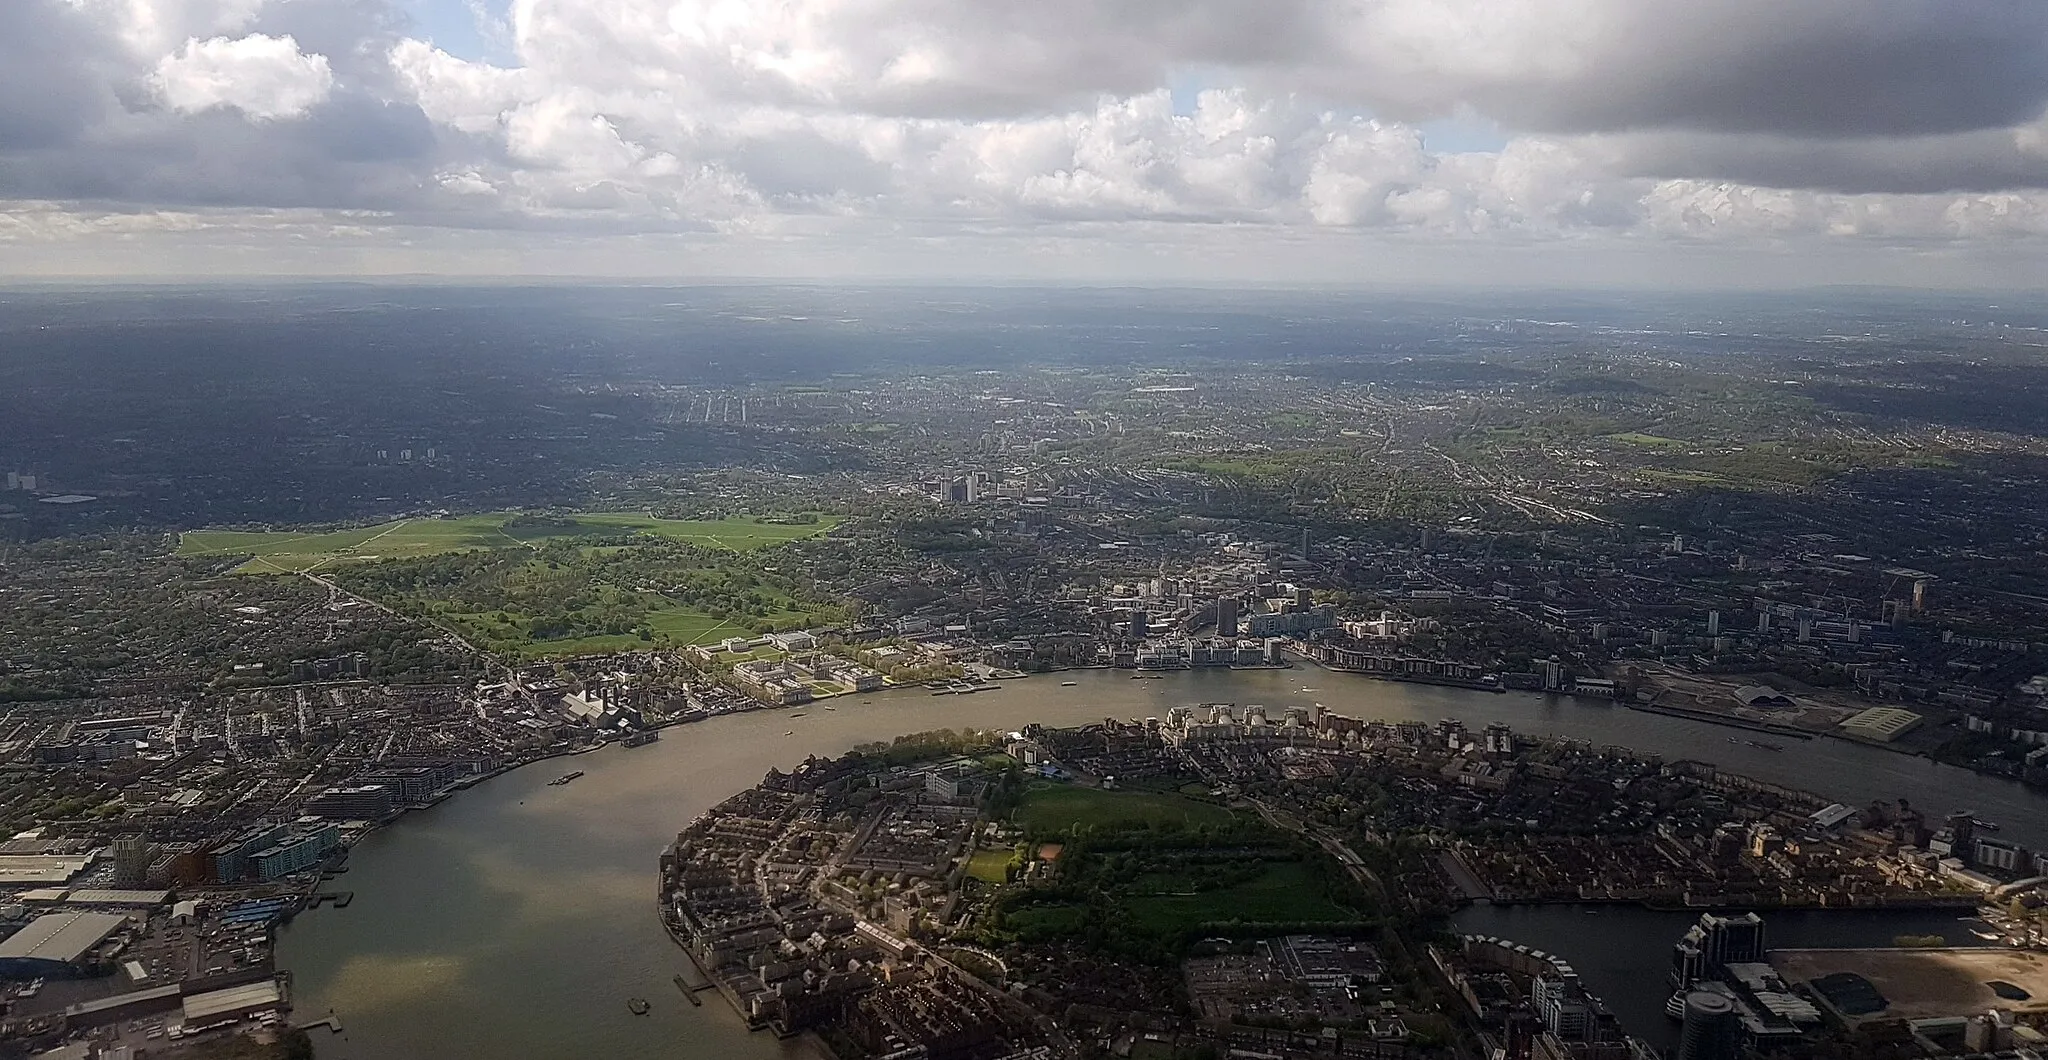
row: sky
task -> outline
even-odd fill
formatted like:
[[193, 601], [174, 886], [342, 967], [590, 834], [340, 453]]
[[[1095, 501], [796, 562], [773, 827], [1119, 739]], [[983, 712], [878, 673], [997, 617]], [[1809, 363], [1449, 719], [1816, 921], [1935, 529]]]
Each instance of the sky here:
[[1855, 283], [2002, 289], [2048, 286], [2048, 0], [550, 0], [0, 0], [0, 277], [453, 276], [1001, 281], [1744, 287]]

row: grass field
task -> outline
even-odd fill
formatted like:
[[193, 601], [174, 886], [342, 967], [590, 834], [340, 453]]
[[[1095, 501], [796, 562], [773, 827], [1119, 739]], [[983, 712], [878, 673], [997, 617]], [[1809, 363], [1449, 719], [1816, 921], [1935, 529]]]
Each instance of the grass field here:
[[[1158, 934], [1178, 931], [1202, 924], [1235, 920], [1243, 922], [1343, 922], [1359, 920], [1359, 914], [1334, 903], [1325, 896], [1323, 884], [1310, 867], [1298, 860], [1268, 863], [1257, 877], [1241, 884], [1205, 892], [1178, 894], [1132, 894], [1121, 899], [1135, 926]], [[1163, 890], [1173, 885], [1170, 879], [1146, 877], [1138, 881], [1141, 889]]]
[[1675, 439], [1638, 432], [1626, 432], [1607, 435], [1608, 439], [1638, 446], [1653, 448], [1674, 448], [1687, 446], [1691, 443]]
[[1196, 826], [1227, 823], [1235, 816], [1228, 808], [1170, 793], [1103, 790], [1072, 785], [1043, 785], [1028, 790], [1015, 812], [1015, 822], [1028, 829], [1043, 831], [1062, 831], [1082, 826], [1109, 828], [1149, 825], [1181, 825]]
[[650, 534], [710, 548], [746, 551], [810, 537], [829, 530], [837, 521], [829, 516], [809, 524], [756, 523], [742, 520], [701, 521], [661, 519], [638, 513], [597, 513], [514, 523], [517, 513], [494, 513], [453, 517], [400, 520], [375, 526], [328, 532], [195, 530], [181, 535], [177, 555], [247, 555], [253, 558], [237, 572], [270, 574], [307, 572], [342, 564], [394, 558], [409, 558], [472, 550], [524, 546], [548, 540], [613, 537], [622, 534]]
[[968, 875], [988, 883], [1000, 885], [1007, 881], [1007, 865], [1014, 853], [1006, 849], [989, 849], [978, 851], [971, 857], [967, 867]]
[[1088, 923], [1089, 911], [1087, 907], [1077, 904], [1060, 902], [1040, 902], [1011, 910], [1005, 916], [1005, 925], [1027, 940], [1056, 938], [1077, 933]]

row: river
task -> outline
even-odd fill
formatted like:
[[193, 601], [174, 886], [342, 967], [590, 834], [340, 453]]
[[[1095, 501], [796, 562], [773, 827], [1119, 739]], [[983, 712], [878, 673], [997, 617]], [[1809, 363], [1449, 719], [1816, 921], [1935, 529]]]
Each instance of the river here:
[[[278, 961], [292, 973], [299, 1018], [338, 1014], [346, 1035], [314, 1034], [322, 1060], [443, 1060], [467, 1055], [542, 1060], [621, 1056], [683, 1060], [808, 1056], [805, 1046], [747, 1032], [715, 993], [693, 1008], [670, 981], [687, 962], [656, 920], [657, 855], [690, 818], [778, 768], [907, 732], [947, 727], [998, 728], [1163, 715], [1171, 705], [1202, 702], [1262, 703], [1274, 707], [1320, 702], [1335, 712], [1371, 719], [1510, 723], [1521, 733], [1553, 733], [1702, 761], [1777, 783], [1811, 789], [1854, 804], [1903, 796], [1937, 814], [1961, 806], [2005, 825], [2002, 835], [2029, 845], [2048, 845], [2048, 819], [2037, 797], [2014, 783], [1839, 740], [1785, 741], [1782, 753], [1751, 747], [1739, 731], [1587, 701], [1409, 685], [1297, 667], [1278, 671], [1205, 671], [1140, 681], [1113, 670], [1037, 676], [977, 695], [935, 697], [915, 691], [844, 697], [824, 706], [731, 715], [666, 730], [658, 743], [551, 760], [505, 774], [374, 834], [354, 849], [342, 885], [356, 894], [348, 909], [307, 911], [279, 933]], [[1592, 916], [1553, 906], [1551, 910], [1468, 910], [1467, 930], [1510, 935], [1519, 929], [1583, 969], [1596, 992], [1609, 977], [1593, 973], [1633, 946], [1657, 972], [1686, 918], [1623, 909]], [[1605, 919], [1617, 925], [1650, 917], [1640, 931], [1567, 931]], [[1633, 1030], [1639, 998], [1609, 998]], [[624, 1003], [632, 995], [651, 1000], [651, 1014], [634, 1017]], [[586, 774], [567, 786], [546, 782], [573, 768]], [[1825, 937], [1799, 928], [1785, 938]]]

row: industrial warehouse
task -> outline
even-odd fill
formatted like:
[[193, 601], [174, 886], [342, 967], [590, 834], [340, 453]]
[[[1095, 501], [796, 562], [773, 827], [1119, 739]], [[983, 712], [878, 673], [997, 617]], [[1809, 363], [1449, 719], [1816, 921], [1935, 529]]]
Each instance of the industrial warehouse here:
[[0, 943], [0, 979], [19, 980], [46, 978], [72, 978], [87, 974], [90, 957], [104, 941], [129, 922], [127, 917], [111, 913], [75, 912], [52, 914], [39, 917]]

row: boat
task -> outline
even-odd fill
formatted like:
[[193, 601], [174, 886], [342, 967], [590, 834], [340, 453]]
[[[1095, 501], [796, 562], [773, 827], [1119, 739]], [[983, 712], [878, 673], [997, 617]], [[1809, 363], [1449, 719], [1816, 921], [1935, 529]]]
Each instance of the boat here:
[[1997, 823], [1983, 820], [1974, 820], [1974, 827], [1982, 831], [1995, 832], [2000, 831], [2000, 827]]
[[1971, 934], [1983, 940], [1990, 941], [1997, 941], [2004, 937], [1996, 933], [1972, 929]]
[[625, 736], [621, 742], [625, 747], [640, 747], [656, 742], [660, 739], [659, 730], [650, 729], [633, 732]]
[[795, 734], [793, 730], [788, 730], [790, 731], [785, 731], [784, 736], [794, 736]]
[[793, 720], [807, 716], [804, 712], [798, 712], [788, 716]]
[[1750, 746], [1761, 749], [1771, 751], [1780, 751], [1784, 750], [1783, 745], [1773, 743], [1757, 741], [1747, 741]]
[[576, 770], [563, 775], [547, 783], [551, 786], [562, 786], [574, 781], [584, 775], [584, 771]]
[[824, 710], [829, 711], [836, 711], [836, 707], [827, 705], [823, 707]]
[[628, 999], [627, 1006], [634, 1015], [647, 1015], [650, 1009], [650, 1003], [644, 998], [635, 997]]
[[1065, 681], [1061, 683], [1061, 687], [1074, 687], [1078, 685], [1078, 682], [1074, 681]]

